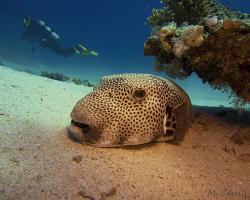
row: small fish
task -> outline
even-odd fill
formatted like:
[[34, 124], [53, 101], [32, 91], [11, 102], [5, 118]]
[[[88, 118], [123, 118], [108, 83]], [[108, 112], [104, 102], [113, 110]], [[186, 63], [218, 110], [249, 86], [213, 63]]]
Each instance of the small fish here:
[[189, 127], [191, 108], [191, 102], [189, 96], [177, 85], [171, 81], [163, 78], [148, 74], [117, 74], [101, 78], [100, 83], [93, 91], [77, 102], [71, 113], [71, 124], [68, 130], [69, 136], [81, 143], [88, 144], [99, 147], [109, 147], [129, 145], [136, 145], [150, 142], [151, 141], [166, 141], [174, 139], [182, 140]]

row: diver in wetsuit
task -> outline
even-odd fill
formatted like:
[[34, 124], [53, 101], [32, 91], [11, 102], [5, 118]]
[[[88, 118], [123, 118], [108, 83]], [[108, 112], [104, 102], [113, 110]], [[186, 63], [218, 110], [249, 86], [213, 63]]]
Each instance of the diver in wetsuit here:
[[24, 19], [25, 31], [22, 36], [23, 39], [26, 39], [32, 42], [37, 42], [44, 48], [48, 48], [54, 51], [56, 54], [61, 55], [65, 57], [68, 57], [75, 54], [83, 56], [92, 55], [97, 57], [98, 53], [94, 51], [88, 49], [82, 45], [80, 44], [75, 47], [67, 48], [62, 47], [60, 43], [59, 42], [60, 37], [54, 32], [53, 32], [51, 28], [46, 25], [43, 21], [39, 20], [33, 19], [30, 17], [25, 17]]

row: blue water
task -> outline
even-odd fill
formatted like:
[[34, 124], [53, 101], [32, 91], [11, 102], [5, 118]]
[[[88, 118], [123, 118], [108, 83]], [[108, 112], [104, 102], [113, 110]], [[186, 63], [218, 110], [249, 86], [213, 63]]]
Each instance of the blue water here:
[[[141, 73], [150, 73], [165, 76], [155, 72], [153, 68], [154, 64], [154, 58], [143, 56], [143, 44], [148, 36], [150, 36], [150, 27], [146, 23], [146, 19], [150, 14], [153, 8], [158, 8], [163, 7], [158, 0], [107, 0], [103, 1], [99, 0], [25, 0], [1, 0], [0, 13], [0, 61], [7, 64], [13, 68], [22, 69], [26, 68], [38, 73], [42, 70], [47, 70], [53, 72], [62, 72], [71, 76], [76, 76], [96, 83], [101, 76], [116, 73], [134, 72]], [[89, 56], [84, 58], [75, 56], [67, 58], [57, 55], [49, 50], [45, 50], [34, 44], [21, 38], [23, 31], [24, 33], [23, 18], [28, 15], [43, 20], [48, 25], [53, 28], [56, 33], [61, 36], [61, 41], [64, 47], [69, 47], [81, 43], [99, 53], [98, 57]], [[194, 100], [194, 93], [201, 91], [207, 90], [207, 99], [219, 98], [227, 104], [227, 96], [211, 89], [206, 85], [202, 84], [196, 76], [192, 76], [184, 82], [177, 80], [190, 94]], [[250, 13], [250, 1], [228, 0], [224, 0], [220, 3], [231, 6], [230, 8]], [[32, 47], [35, 48], [35, 52], [31, 51]]]

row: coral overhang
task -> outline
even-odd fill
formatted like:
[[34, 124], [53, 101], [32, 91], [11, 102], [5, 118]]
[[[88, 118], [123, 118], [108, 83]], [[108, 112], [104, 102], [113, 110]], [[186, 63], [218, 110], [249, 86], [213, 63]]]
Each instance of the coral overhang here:
[[153, 10], [152, 15], [147, 19], [152, 28], [152, 34], [147, 40], [144, 45], [144, 51], [145, 55], [156, 56], [156, 64], [155, 66], [157, 70], [166, 72], [171, 78], [186, 78], [194, 71], [204, 82], [208, 82], [214, 88], [230, 91], [238, 98], [247, 103], [250, 103], [250, 15], [248, 14], [232, 11], [228, 8], [223, 6], [216, 1], [210, 0], [164, 0], [165, 6], [163, 9]]

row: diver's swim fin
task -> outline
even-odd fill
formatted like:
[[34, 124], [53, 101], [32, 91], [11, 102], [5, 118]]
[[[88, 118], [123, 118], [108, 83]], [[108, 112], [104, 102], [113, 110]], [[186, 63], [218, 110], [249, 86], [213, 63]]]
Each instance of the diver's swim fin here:
[[80, 54], [80, 51], [75, 47], [73, 47], [74, 50], [76, 54]]
[[79, 43], [78, 47], [85, 51], [87, 50], [87, 48], [80, 44]]
[[90, 54], [94, 56], [98, 56], [98, 53], [94, 51], [90, 51]]
[[76, 45], [78, 46], [74, 48], [76, 54], [78, 54], [82, 56], [92, 55], [93, 56], [98, 56], [98, 53], [94, 51], [90, 50], [83, 46], [84, 45], [78, 44], [80, 45]]

